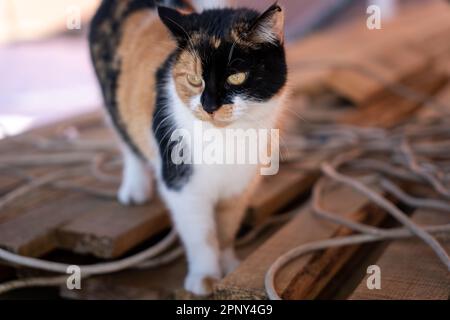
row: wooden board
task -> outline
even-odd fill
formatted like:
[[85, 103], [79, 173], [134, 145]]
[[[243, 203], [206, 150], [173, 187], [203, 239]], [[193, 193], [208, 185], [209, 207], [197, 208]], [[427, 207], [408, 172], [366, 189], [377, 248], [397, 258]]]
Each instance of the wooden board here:
[[[450, 113], [450, 103], [449, 105], [450, 97], [450, 82], [443, 87], [437, 93], [434, 98], [435, 102], [439, 104], [439, 107], [434, 108], [432, 107], [424, 108], [419, 111], [419, 117], [423, 119], [428, 118], [436, 117], [437, 116], [439, 111], [436, 109], [439, 108], [439, 109], [443, 108], [448, 112]], [[450, 78], [450, 74], [449, 72], [449, 76]]]
[[[299, 245], [323, 239], [329, 238], [336, 234], [339, 227], [327, 221], [319, 220], [313, 214], [308, 204], [304, 208], [299, 211], [295, 218], [260, 247], [241, 264], [238, 269], [226, 277], [218, 286], [215, 294], [218, 299], [265, 299], [266, 297], [264, 286], [264, 277], [271, 264], [283, 253]], [[341, 214], [353, 214], [363, 208], [367, 202], [365, 198], [351, 190], [347, 188], [336, 188], [326, 195], [326, 200], [328, 209]], [[299, 270], [303, 268], [309, 261], [309, 257], [305, 256], [286, 266], [280, 273], [276, 280], [278, 292], [283, 292], [289, 285], [295, 277]], [[339, 200], [346, 199], [345, 202]]]
[[[381, 289], [377, 289], [369, 290], [367, 286], [367, 277], [363, 279], [350, 298], [355, 300], [364, 299], [400, 299], [413, 300], [417, 299], [448, 300], [450, 296], [450, 274], [446, 268], [427, 245], [425, 245], [421, 240], [415, 239], [393, 241], [375, 264], [381, 268]], [[446, 224], [450, 223], [450, 218], [447, 213], [421, 210], [413, 215], [413, 221], [420, 225], [429, 225]], [[450, 252], [450, 237], [447, 235], [438, 238], [441, 243], [448, 252]]]
[[129, 208], [125, 208], [116, 202], [109, 201], [100, 206], [91, 205], [76, 218], [58, 228], [55, 235], [58, 247], [68, 249], [78, 253], [92, 254], [98, 257], [106, 258], [117, 257], [121, 256], [135, 246], [139, 244], [162, 231], [170, 226], [170, 220], [165, 207], [157, 196], [152, 202], [144, 206]]
[[[375, 99], [370, 102], [359, 111], [350, 112], [342, 117], [341, 121], [350, 124], [364, 126], [368, 126], [391, 127], [397, 124], [404, 119], [408, 118], [422, 106], [420, 102], [402, 97], [395, 93], [389, 93], [379, 99]], [[432, 96], [442, 88], [447, 80], [446, 76], [440, 73], [436, 73], [433, 69], [429, 71], [425, 71], [410, 78], [404, 82], [405, 86], [427, 96]]]
[[267, 177], [262, 181], [261, 185], [256, 191], [252, 198], [250, 207], [249, 208], [249, 222], [254, 225], [261, 223], [271, 215], [285, 208], [296, 199], [299, 199], [303, 194], [307, 194], [317, 179], [319, 173], [310, 172], [306, 173], [299, 170], [294, 170], [287, 167], [281, 167], [280, 171], [277, 175]]
[[[343, 268], [347, 265], [362, 246], [356, 246], [346, 246], [319, 251], [312, 254], [307, 264], [296, 274], [283, 291], [281, 295], [284, 300], [310, 300], [318, 298], [323, 291]], [[359, 210], [352, 212], [348, 216], [351, 220], [373, 226], [379, 226], [386, 220], [386, 213], [375, 205], [368, 203]], [[339, 227], [332, 236], [332, 238], [342, 237], [354, 234], [353, 230], [343, 227]]]
[[[331, 68], [327, 66], [327, 62], [352, 63], [356, 60], [360, 63], [367, 61], [367, 56], [393, 47], [397, 48], [401, 46], [417, 49], [421, 52], [428, 51], [428, 47], [424, 45], [425, 41], [440, 34], [450, 26], [450, 6], [442, 0], [418, 8], [413, 6], [409, 9], [403, 8], [401, 14], [390, 22], [384, 22], [381, 30], [368, 30], [365, 18], [351, 23], [343, 27], [312, 35], [303, 40], [301, 45], [292, 45], [287, 52], [290, 69], [296, 75], [292, 75], [290, 80], [294, 95], [301, 94], [309, 91], [319, 86], [325, 86], [326, 79], [329, 75]], [[445, 46], [446, 41], [442, 41], [434, 46]], [[427, 20], [423, 17], [433, 17]], [[429, 50], [434, 51], [431, 47]]]
[[[9, 205], [0, 211], [0, 246], [17, 253], [32, 256], [40, 256], [58, 248], [68, 249], [76, 252], [93, 254], [99, 257], [106, 258], [118, 257], [145, 240], [169, 226], [169, 220], [159, 201], [140, 207], [124, 207], [114, 200], [107, 200], [69, 190], [59, 190], [49, 187], [45, 187], [33, 191], [21, 197], [19, 201]], [[68, 130], [76, 131], [82, 139], [93, 139], [103, 141], [113, 141], [112, 136], [105, 126], [100, 113], [93, 113], [34, 130], [26, 134], [13, 139], [9, 139], [0, 142], [0, 151], [4, 148], [17, 153], [19, 144], [21, 153], [28, 154], [37, 151], [29, 142], [38, 137], [53, 138]], [[23, 168], [27, 173], [37, 176], [62, 168], [61, 166], [43, 166], [36, 168]], [[99, 185], [91, 178], [76, 179], [83, 185], [92, 186]], [[24, 182], [17, 179], [7, 192]], [[86, 176], [91, 175], [86, 168]]]
[[[332, 68], [330, 75], [325, 78], [325, 86], [331, 90], [336, 94], [349, 100], [359, 107], [364, 107], [369, 103], [373, 102], [376, 98], [386, 94], [387, 89], [385, 84], [376, 79], [370, 77], [367, 72], [374, 74], [381, 78], [389, 84], [394, 84], [414, 76], [422, 73], [430, 62], [424, 54], [405, 46], [398, 46], [386, 48], [381, 48], [376, 52], [363, 52], [353, 58], [354, 68]], [[360, 68], [362, 71], [356, 70]]]
[[[93, 277], [82, 282], [82, 290], [76, 290], [70, 291], [64, 286], [60, 287], [60, 293], [63, 298], [79, 300], [106, 299], [137, 299], [141, 300], [166, 299], [196, 299], [196, 297], [184, 290], [183, 285], [187, 270], [185, 258], [182, 257], [169, 264], [155, 268], [144, 270], [131, 269], [112, 274]], [[275, 226], [259, 236], [256, 240], [245, 246], [238, 248], [237, 255], [242, 259], [244, 259], [269, 238], [280, 226]]]

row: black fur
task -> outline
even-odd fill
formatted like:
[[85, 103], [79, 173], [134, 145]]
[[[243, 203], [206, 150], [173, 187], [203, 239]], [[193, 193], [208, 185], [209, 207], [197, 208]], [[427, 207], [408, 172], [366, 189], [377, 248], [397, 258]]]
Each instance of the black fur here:
[[[248, 32], [248, 35], [242, 34], [242, 38], [250, 37], [252, 31], [260, 20], [267, 19], [273, 10], [278, 10], [279, 6], [273, 6], [261, 16], [256, 11], [245, 9], [229, 9], [207, 10], [200, 14], [183, 15], [175, 10], [162, 7], [157, 8], [161, 18], [179, 44], [179, 48], [171, 55], [158, 73], [157, 79], [158, 97], [154, 118], [153, 129], [158, 142], [162, 159], [162, 175], [167, 186], [172, 189], [180, 190], [189, 179], [193, 171], [193, 166], [188, 164], [176, 165], [171, 161], [170, 155], [176, 142], [170, 142], [170, 137], [177, 125], [171, 120], [164, 120], [169, 114], [167, 106], [168, 99], [165, 90], [165, 80], [169, 75], [172, 64], [183, 50], [193, 50], [202, 59], [203, 77], [205, 84], [205, 89], [201, 98], [202, 106], [209, 112], [215, 111], [223, 105], [232, 103], [235, 95], [244, 95], [246, 99], [261, 102], [267, 101], [280, 91], [286, 83], [287, 77], [287, 70], [284, 47], [279, 41], [274, 43], [252, 43], [250, 38], [248, 43], [237, 43], [233, 41], [232, 32]], [[225, 81], [229, 76], [238, 72], [247, 72], [249, 76], [243, 85], [237, 86], [230, 85]], [[212, 39], [221, 39], [220, 47], [215, 48]], [[160, 126], [162, 120], [164, 124]]]
[[170, 112], [169, 100], [166, 90], [166, 82], [169, 76], [172, 65], [178, 52], [171, 55], [157, 73], [157, 84], [155, 89], [157, 92], [156, 105], [153, 118], [153, 126], [152, 128], [156, 138], [161, 156], [162, 168], [162, 176], [168, 188], [176, 190], [180, 190], [189, 179], [192, 173], [193, 169], [190, 164], [174, 164], [171, 158], [173, 148], [180, 142], [172, 141], [171, 139], [171, 135], [177, 128], [176, 124], [171, 117]]
[[[207, 10], [200, 14], [181, 15], [174, 10], [166, 8], [159, 8], [160, 17], [175, 37], [181, 48], [194, 51], [201, 57], [203, 70], [203, 78], [205, 82], [205, 89], [200, 100], [206, 111], [212, 112], [218, 109], [223, 105], [232, 103], [233, 99], [236, 95], [243, 95], [249, 100], [260, 102], [267, 101], [280, 91], [287, 81], [287, 70], [284, 47], [280, 42], [252, 44], [250, 38], [248, 45], [234, 42], [231, 35], [233, 31], [240, 32], [243, 39], [251, 36], [251, 32], [259, 21], [267, 19], [269, 10], [276, 10], [279, 6], [273, 6], [261, 16], [255, 11], [247, 9], [227, 9]], [[238, 72], [248, 72], [248, 78], [243, 85], [235, 86], [228, 84], [226, 80], [232, 74]], [[220, 39], [221, 43], [218, 48], [214, 48], [211, 42], [212, 38]], [[193, 34], [201, 35], [202, 41], [190, 41]]]

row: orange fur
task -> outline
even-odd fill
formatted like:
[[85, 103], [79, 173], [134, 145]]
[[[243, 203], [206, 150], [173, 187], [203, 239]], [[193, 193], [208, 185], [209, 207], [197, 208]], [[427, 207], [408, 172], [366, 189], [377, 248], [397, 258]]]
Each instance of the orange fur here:
[[202, 68], [200, 59], [190, 52], [188, 51], [184, 51], [177, 60], [173, 68], [173, 75], [177, 92], [180, 98], [185, 104], [189, 104], [189, 102], [192, 97], [201, 93], [203, 89], [203, 86], [195, 87], [190, 84], [187, 79], [187, 74], [192, 74], [196, 75], [201, 78], [202, 76]]
[[132, 15], [126, 21], [122, 39], [119, 49], [119, 55], [122, 66], [117, 90], [118, 112], [132, 140], [148, 160], [152, 158], [157, 154], [152, 148], [155, 144], [151, 139], [150, 133], [156, 97], [155, 82], [155, 73], [168, 56], [176, 47], [176, 43], [171, 38], [167, 30], [154, 11], [149, 10], [139, 12]]
[[217, 127], [224, 127], [231, 123], [232, 116], [233, 114], [233, 110], [234, 106], [231, 104], [227, 104], [229, 105], [224, 105], [213, 114], [209, 114], [202, 108], [201, 107], [195, 110], [194, 113], [197, 118], [203, 121], [208, 121], [210, 122]]

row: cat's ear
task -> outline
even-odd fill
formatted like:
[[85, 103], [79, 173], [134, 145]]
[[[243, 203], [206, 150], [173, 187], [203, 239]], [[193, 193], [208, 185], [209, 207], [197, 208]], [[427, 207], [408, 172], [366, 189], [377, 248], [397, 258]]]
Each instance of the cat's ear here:
[[252, 25], [250, 29], [249, 36], [250, 40], [255, 43], [274, 43], [278, 42], [282, 44], [284, 41], [284, 12], [282, 8], [276, 2], [259, 16]]
[[175, 9], [170, 8], [162, 6], [158, 6], [158, 13], [161, 20], [175, 38], [177, 41], [182, 41], [188, 38], [188, 34], [187, 34], [185, 25], [186, 21], [186, 14]]

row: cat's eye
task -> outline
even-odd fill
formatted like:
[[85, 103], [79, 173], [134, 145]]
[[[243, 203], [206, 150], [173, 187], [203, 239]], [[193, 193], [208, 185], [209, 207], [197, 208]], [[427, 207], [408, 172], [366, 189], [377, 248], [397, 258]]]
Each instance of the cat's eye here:
[[232, 85], [236, 85], [235, 86], [243, 84], [246, 80], [247, 79], [248, 73], [244, 72], [240, 72], [231, 75], [227, 78], [227, 82]]
[[187, 77], [188, 82], [193, 86], [195, 87], [199, 87], [203, 85], [203, 81], [202, 78], [196, 75], [192, 74], [188, 74]]

